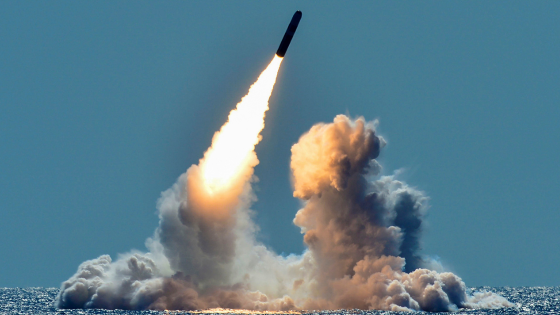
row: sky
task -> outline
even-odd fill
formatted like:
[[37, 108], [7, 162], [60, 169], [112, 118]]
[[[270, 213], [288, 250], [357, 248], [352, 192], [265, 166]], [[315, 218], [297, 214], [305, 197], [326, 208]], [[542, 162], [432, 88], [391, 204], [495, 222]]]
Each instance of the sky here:
[[253, 205], [260, 228], [260, 240], [280, 253], [301, 253], [304, 248], [300, 230], [291, 222], [302, 203], [293, 197], [289, 167], [291, 146], [314, 124], [331, 121], [337, 113], [379, 121], [378, 132], [389, 142], [378, 159], [386, 176], [401, 171], [400, 179], [430, 195], [430, 206], [423, 242], [423, 253], [437, 258], [470, 286], [560, 286], [557, 264], [560, 259], [560, 169], [557, 162], [560, 151], [560, 1], [421, 1], [298, 2], [168, 1], [72, 1], [38, 2], [1, 1], [0, 12], [0, 287], [56, 287], [74, 273], [81, 262], [106, 254], [115, 256], [133, 249], [144, 250], [144, 242], [157, 227], [156, 200], [190, 165], [196, 164], [210, 144], [213, 135], [272, 58], [294, 11], [302, 10], [303, 17], [280, 70], [257, 153], [260, 163], [254, 170], [260, 181], [255, 185], [258, 201]]

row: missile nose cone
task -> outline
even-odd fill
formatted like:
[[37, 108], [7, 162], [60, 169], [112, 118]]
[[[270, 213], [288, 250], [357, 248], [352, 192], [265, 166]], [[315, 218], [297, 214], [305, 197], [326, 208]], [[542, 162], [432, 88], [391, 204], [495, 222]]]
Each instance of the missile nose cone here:
[[300, 20], [302, 16], [302, 12], [298, 10], [294, 14], [288, 27], [281, 42], [279, 47], [276, 53], [276, 55], [280, 57], [284, 57], [297, 28]]

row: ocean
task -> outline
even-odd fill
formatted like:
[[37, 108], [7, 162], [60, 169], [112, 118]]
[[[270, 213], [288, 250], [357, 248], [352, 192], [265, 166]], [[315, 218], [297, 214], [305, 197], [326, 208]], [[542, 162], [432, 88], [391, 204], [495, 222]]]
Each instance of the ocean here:
[[[57, 309], [53, 306], [54, 299], [60, 290], [56, 288], [0, 288], [0, 314], [55, 314], [59, 315], [66, 314], [72, 315], [95, 314], [188, 314], [192, 312], [182, 311], [163, 312], [159, 311], [132, 311], [122, 310], [82, 309], [67, 310]], [[453, 314], [560, 314], [560, 287], [475, 287], [472, 291], [491, 291], [500, 294], [517, 306], [511, 308], [488, 310], [469, 310], [461, 309]], [[336, 311], [314, 311], [302, 312], [302, 314], [347, 314], [351, 315], [370, 314], [411, 314], [404, 312], [370, 311], [354, 310], [338, 310]], [[447, 314], [445, 313], [432, 313], [436, 314]], [[235, 314], [241, 313], [237, 310]], [[253, 314], [255, 312], [246, 312]]]

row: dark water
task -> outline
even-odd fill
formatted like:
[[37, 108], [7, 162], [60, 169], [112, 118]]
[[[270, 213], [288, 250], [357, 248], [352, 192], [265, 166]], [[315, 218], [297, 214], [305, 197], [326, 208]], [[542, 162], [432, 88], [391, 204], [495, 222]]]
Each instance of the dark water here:
[[[59, 310], [53, 307], [53, 302], [58, 292], [57, 288], [0, 288], [0, 314], [70, 314], [74, 315], [83, 314], [164, 314], [166, 312], [146, 311], [104, 310]], [[512, 308], [491, 310], [461, 310], [453, 314], [560, 314], [560, 287], [503, 287], [499, 288], [487, 287], [472, 288], [477, 291], [485, 290], [495, 292], [505, 297], [517, 306]], [[374, 311], [344, 310], [334, 311], [310, 312], [310, 314], [411, 314], [396, 312]], [[188, 314], [188, 312], [172, 312], [172, 314]]]

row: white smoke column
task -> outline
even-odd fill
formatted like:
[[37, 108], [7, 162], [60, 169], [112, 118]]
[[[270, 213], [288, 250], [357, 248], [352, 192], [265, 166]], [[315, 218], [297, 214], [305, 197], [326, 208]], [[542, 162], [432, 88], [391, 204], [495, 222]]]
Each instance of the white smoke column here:
[[160, 226], [173, 223], [173, 227], [159, 228], [156, 238], [164, 245], [166, 255], [169, 259], [173, 269], [189, 275], [203, 287], [214, 285], [230, 285], [231, 266], [235, 252], [239, 217], [243, 217], [252, 199], [250, 183], [254, 168], [259, 162], [254, 151], [255, 145], [262, 139], [259, 134], [264, 127], [265, 113], [268, 109], [268, 101], [273, 89], [282, 58], [275, 56], [269, 65], [250, 88], [248, 93], [230, 114], [227, 121], [213, 137], [211, 146], [197, 165], [191, 166], [186, 174], [185, 187], [180, 188], [179, 205], [179, 216], [181, 222], [177, 222], [177, 205], [173, 204], [168, 214], [164, 205], [160, 206], [161, 219]]
[[[250, 231], [257, 231], [251, 220], [248, 207], [253, 198], [250, 185], [254, 168], [259, 162], [254, 151], [255, 146], [261, 139], [260, 133], [264, 127], [265, 113], [268, 109], [268, 101], [274, 86], [282, 58], [275, 56], [250, 89], [248, 93], [230, 114], [227, 121], [213, 137], [211, 146], [197, 165], [191, 166], [188, 170], [169, 191], [165, 192], [159, 202], [160, 224], [153, 238], [146, 241], [151, 253], [146, 254], [134, 253], [123, 255], [114, 263], [108, 255], [83, 263], [76, 274], [63, 284], [56, 305], [62, 308], [88, 307], [138, 309], [150, 308], [161, 309], [198, 309], [212, 307], [237, 307], [254, 308], [253, 300], [261, 301], [260, 293], [238, 295], [239, 288], [230, 288], [232, 269], [239, 237], [254, 238]], [[278, 308], [293, 308], [293, 302], [280, 300], [269, 305]]]

